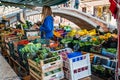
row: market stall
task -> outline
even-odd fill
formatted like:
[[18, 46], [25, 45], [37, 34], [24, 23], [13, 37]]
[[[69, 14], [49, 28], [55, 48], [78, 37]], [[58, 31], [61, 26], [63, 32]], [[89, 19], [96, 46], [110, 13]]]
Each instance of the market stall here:
[[[14, 69], [17, 74], [22, 77], [29, 76], [30, 74], [33, 78], [38, 79], [46, 80], [47, 79], [61, 79], [65, 78], [73, 80], [75, 80], [90, 76], [91, 74], [99, 74], [95, 76], [102, 74], [100, 73], [104, 74], [99, 77], [106, 77], [106, 69], [108, 69], [110, 73], [108, 73], [109, 75], [107, 78], [111, 76], [111, 74], [114, 75], [115, 66], [116, 62], [114, 60], [116, 56], [117, 38], [117, 34], [113, 33], [102, 33], [98, 31], [96, 30], [98, 29], [89, 30], [89, 31], [85, 29], [81, 30], [81, 29], [78, 30], [74, 29], [70, 26], [65, 25], [61, 25], [57, 28], [54, 31], [54, 38], [49, 41], [45, 39], [41, 39], [40, 36], [40, 32], [36, 29], [31, 27], [36, 27], [30, 23], [32, 22], [25, 21], [27, 22], [23, 24], [20, 24], [22, 23], [16, 25], [16, 29], [9, 29], [12, 31], [7, 30], [7, 31], [3, 29], [3, 33], [1, 34], [2, 38], [2, 52], [7, 53], [3, 56], [7, 57], [9, 63], [14, 65]], [[20, 71], [16, 68], [20, 68], [21, 72], [17, 73]], [[99, 56], [103, 56], [108, 58], [107, 59], [102, 57]], [[4, 33], [8, 33], [6, 35], [2, 34]], [[24, 28], [20, 28], [20, 26], [22, 27]], [[7, 51], [5, 50], [3, 49], [7, 49]], [[9, 33], [9, 32], [11, 32], [13, 33]], [[99, 72], [99, 73], [96, 72], [100, 71]], [[91, 71], [92, 68], [92, 72]]]
[[[0, 36], [1, 46], [0, 45], [2, 54], [4, 57], [12, 67], [18, 76], [22, 79], [26, 80], [30, 80], [30, 78], [33, 78], [33, 80], [62, 80], [60, 79], [76, 80], [91, 76], [92, 74], [100, 77], [104, 79], [115, 79], [112, 76], [116, 74], [115, 70], [118, 69], [116, 65], [117, 63], [116, 59], [117, 55], [116, 55], [119, 37], [118, 38], [117, 33], [111, 32], [101, 32], [97, 27], [94, 29], [74, 29], [69, 25], [59, 25], [56, 29], [55, 27], [53, 33], [54, 37], [50, 39], [41, 38], [41, 32], [38, 28], [41, 24], [36, 23], [32, 24], [34, 22], [26, 21], [25, 22], [25, 23], [20, 22], [15, 25], [15, 28], [5, 26], [1, 28]], [[5, 4], [7, 2], [1, 1]], [[20, 7], [22, 5], [23, 5], [21, 1]]]

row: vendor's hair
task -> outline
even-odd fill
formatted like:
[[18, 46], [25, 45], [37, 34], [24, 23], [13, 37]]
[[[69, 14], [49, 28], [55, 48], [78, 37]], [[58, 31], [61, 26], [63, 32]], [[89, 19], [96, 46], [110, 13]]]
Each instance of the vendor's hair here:
[[45, 6], [47, 5], [43, 6], [42, 11], [42, 22], [43, 24], [44, 20], [47, 16], [51, 16], [52, 15], [52, 11], [50, 6]]

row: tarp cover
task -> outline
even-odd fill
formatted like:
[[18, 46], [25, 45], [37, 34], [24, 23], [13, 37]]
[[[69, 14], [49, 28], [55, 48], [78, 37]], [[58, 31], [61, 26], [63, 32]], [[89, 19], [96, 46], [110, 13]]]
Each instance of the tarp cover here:
[[22, 7], [26, 7], [24, 6], [29, 7], [37, 7], [35, 6], [42, 7], [44, 5], [52, 6], [61, 4], [66, 2], [69, 0], [1, 0], [2, 4], [5, 5], [15, 6]]

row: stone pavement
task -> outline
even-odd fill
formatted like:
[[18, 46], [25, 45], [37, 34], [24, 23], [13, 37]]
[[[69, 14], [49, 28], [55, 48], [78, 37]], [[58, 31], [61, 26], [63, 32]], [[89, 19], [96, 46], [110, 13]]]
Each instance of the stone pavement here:
[[0, 80], [20, 80], [20, 79], [10, 66], [4, 58], [3, 55], [2, 57], [0, 52]]

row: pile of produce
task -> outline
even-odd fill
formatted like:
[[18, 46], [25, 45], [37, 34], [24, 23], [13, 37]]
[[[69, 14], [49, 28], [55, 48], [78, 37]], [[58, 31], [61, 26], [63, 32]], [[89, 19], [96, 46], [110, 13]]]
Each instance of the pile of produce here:
[[54, 57], [58, 56], [59, 55], [55, 52], [50, 52], [50, 49], [45, 47], [43, 47], [43, 48], [38, 50], [37, 52], [37, 56], [38, 55], [40, 59], [44, 59]]
[[[110, 69], [106, 69], [101, 65], [93, 65], [92, 68], [93, 74], [98, 76], [102, 78], [104, 79], [102, 80], [106, 80], [111, 77], [111, 74], [113, 76], [114, 75], [114, 71]], [[114, 79], [115, 78], [111, 79], [114, 80]]]
[[30, 29], [32, 27], [32, 23], [28, 21], [25, 22], [27, 23], [22, 24], [23, 29]]
[[24, 34], [23, 30], [12, 28], [5, 28], [5, 29], [1, 31], [1, 35], [12, 36], [16, 35], [17, 36], [22, 36]]
[[31, 55], [35, 55], [35, 54], [41, 47], [41, 43], [34, 44], [32, 43], [28, 43], [28, 44], [23, 47], [25, 48], [20, 49], [20, 51], [22, 54], [26, 54], [27, 52], [28, 56]]
[[98, 73], [99, 71], [99, 75], [100, 74], [104, 73], [105, 69], [103, 66], [99, 65], [95, 65], [91, 68], [93, 68], [93, 71]]
[[[58, 60], [61, 58], [59, 57], [57, 52], [50, 52], [50, 49], [45, 47], [43, 47], [42, 48], [41, 43], [33, 44], [34, 43], [30, 43], [26, 45], [25, 46], [25, 47], [21, 49], [20, 50], [21, 53], [23, 54], [27, 54], [27, 57], [32, 59], [38, 63], [41, 61], [39, 60], [44, 60], [48, 58], [51, 58], [53, 59], [50, 59], [49, 59], [44, 62], [47, 63]], [[54, 57], [55, 57], [56, 58], [54, 58]], [[52, 58], [52, 57], [53, 57], [53, 58]]]
[[67, 44], [71, 42], [72, 42], [73, 39], [71, 38], [64, 38], [60, 41], [64, 44]]
[[64, 30], [67, 32], [70, 32], [71, 30], [71, 26], [67, 25], [69, 26], [64, 26]]
[[44, 60], [44, 62], [45, 64], [51, 62], [55, 61], [60, 59], [60, 55], [59, 57], [57, 52], [50, 52], [50, 49], [45, 47], [43, 49], [42, 47], [39, 51], [38, 50], [36, 54], [38, 55], [34, 58], [34, 62], [35, 60], [38, 64], [40, 61], [40, 60]]
[[116, 48], [107, 48], [106, 51], [111, 53], [116, 54], [117, 50]]
[[71, 37], [74, 37], [77, 31], [77, 30], [74, 29], [70, 31], [67, 35]]
[[30, 42], [27, 40], [22, 40], [18, 42], [18, 45], [26, 45]]
[[[68, 46], [68, 47], [72, 48], [74, 47], [69, 46], [70, 45], [75, 46], [73, 45], [79, 44], [80, 48], [85, 50], [88, 49], [92, 48], [93, 47], [97, 46], [98, 47], [97, 51], [99, 48], [99, 52], [101, 52], [101, 49], [100, 49], [102, 46], [102, 44], [109, 40], [112, 36], [112, 34], [110, 33], [106, 33], [102, 35], [97, 35], [97, 33], [95, 29], [93, 29], [89, 31], [85, 29], [81, 30], [72, 29], [70, 32], [69, 31], [65, 38], [64, 37], [61, 41], [61, 44], [62, 42], [64, 46], [64, 44], [68, 44]], [[93, 52], [94, 50], [95, 49], [92, 50]], [[86, 50], [89, 51], [90, 51], [90, 50]]]

